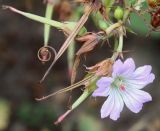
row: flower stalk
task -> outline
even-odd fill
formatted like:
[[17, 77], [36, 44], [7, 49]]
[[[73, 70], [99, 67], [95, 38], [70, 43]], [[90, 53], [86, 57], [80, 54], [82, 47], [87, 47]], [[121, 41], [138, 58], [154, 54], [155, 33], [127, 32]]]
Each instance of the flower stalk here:
[[122, 32], [119, 36], [119, 44], [117, 50], [118, 53], [122, 53], [123, 45], [123, 36]]

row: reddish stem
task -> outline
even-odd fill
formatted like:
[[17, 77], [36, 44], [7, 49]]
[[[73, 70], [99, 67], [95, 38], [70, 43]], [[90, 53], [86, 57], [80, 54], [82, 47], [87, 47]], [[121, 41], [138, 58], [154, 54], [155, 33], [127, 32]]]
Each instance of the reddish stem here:
[[69, 110], [66, 112], [58, 118], [56, 122], [53, 123], [56, 125], [57, 125], [62, 122], [65, 118], [72, 110]]

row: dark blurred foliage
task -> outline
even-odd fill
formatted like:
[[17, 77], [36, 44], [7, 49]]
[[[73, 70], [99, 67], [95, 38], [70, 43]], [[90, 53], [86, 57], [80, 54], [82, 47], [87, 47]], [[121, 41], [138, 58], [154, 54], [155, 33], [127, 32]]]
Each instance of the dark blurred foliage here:
[[[139, 66], [149, 64], [153, 65], [153, 71], [156, 75], [156, 79], [153, 84], [149, 86], [150, 87], [145, 89], [153, 95], [153, 101], [145, 105], [142, 111], [138, 114], [134, 114], [126, 109], [122, 112], [121, 117], [117, 122], [114, 122], [108, 118], [103, 120], [100, 119], [100, 110], [103, 100], [100, 101], [93, 98], [90, 98], [69, 116], [63, 123], [58, 126], [53, 125], [54, 120], [68, 108], [68, 101], [69, 93], [62, 94], [41, 102], [36, 102], [34, 98], [41, 96], [65, 87], [65, 86], [69, 85], [69, 79], [67, 71], [67, 67], [66, 54], [58, 61], [47, 78], [47, 80], [41, 85], [37, 84], [50, 63], [44, 64], [46, 65], [41, 64], [37, 58], [37, 51], [43, 44], [43, 25], [25, 18], [6, 10], [0, 10], [0, 82], [1, 91], [0, 92], [0, 130], [5, 131], [80, 131], [160, 131], [160, 95], [159, 80], [160, 70], [159, 72], [160, 62], [159, 58], [160, 54], [160, 39], [156, 39], [149, 37], [143, 37], [138, 35], [128, 34], [125, 40], [125, 50], [132, 50], [131, 52], [124, 54], [124, 58], [133, 57], [138, 67]], [[45, 7], [40, 0], [16, 0], [12, 1], [8, 0], [2, 0], [0, 5], [4, 4], [11, 5], [21, 10], [44, 16]], [[82, 63], [88, 66], [90, 66], [103, 59], [111, 56], [112, 50], [106, 43], [102, 49], [100, 46], [93, 52], [88, 55], [86, 61], [83, 59]], [[50, 45], [56, 47], [54, 48], [59, 49], [65, 39], [63, 33], [55, 29], [52, 29], [50, 43]], [[73, 100], [74, 100], [83, 92], [77, 89], [72, 92]], [[94, 32], [95, 28], [91, 19], [86, 25], [89, 30]], [[79, 73], [78, 79], [83, 77], [84, 73]], [[57, 11], [53, 18], [58, 19]], [[83, 65], [79, 70], [84, 72]], [[109, 41], [112, 47], [112, 40]]]

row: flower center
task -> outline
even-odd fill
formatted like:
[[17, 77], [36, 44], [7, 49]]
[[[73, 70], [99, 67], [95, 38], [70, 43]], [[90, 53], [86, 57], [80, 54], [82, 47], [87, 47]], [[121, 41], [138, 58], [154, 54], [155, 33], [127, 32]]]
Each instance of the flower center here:
[[120, 89], [123, 91], [125, 91], [125, 86], [124, 85], [120, 85]]
[[120, 90], [125, 91], [124, 79], [122, 77], [118, 76], [118, 78], [117, 76], [113, 82], [112, 81], [111, 87], [115, 88], [119, 88]]

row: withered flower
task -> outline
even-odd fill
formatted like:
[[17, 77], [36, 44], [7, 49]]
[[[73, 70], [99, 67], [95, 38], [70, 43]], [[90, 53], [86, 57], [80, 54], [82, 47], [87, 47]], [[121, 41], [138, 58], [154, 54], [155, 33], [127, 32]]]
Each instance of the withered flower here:
[[110, 76], [112, 72], [112, 68], [113, 64], [114, 63], [112, 59], [107, 59], [105, 60], [104, 60], [100, 62], [95, 65], [90, 67], [86, 67], [86, 69], [87, 69], [89, 73], [93, 73], [98, 76]]
[[76, 54], [76, 58], [74, 63], [71, 77], [71, 84], [73, 84], [76, 78], [77, 70], [78, 67], [80, 62], [80, 56], [83, 54], [85, 54], [93, 50], [97, 44], [98, 44], [102, 37], [103, 32], [95, 33], [87, 32], [89, 33], [87, 33], [83, 36], [76, 39], [78, 41], [83, 42], [83, 43], [82, 47], [78, 50]]
[[102, 37], [103, 32], [95, 33], [89, 32], [87, 33], [83, 36], [76, 39], [77, 41], [82, 42], [83, 42], [83, 44], [81, 48], [77, 51], [76, 55], [78, 56], [88, 52], [94, 49], [97, 44], [98, 44]]

